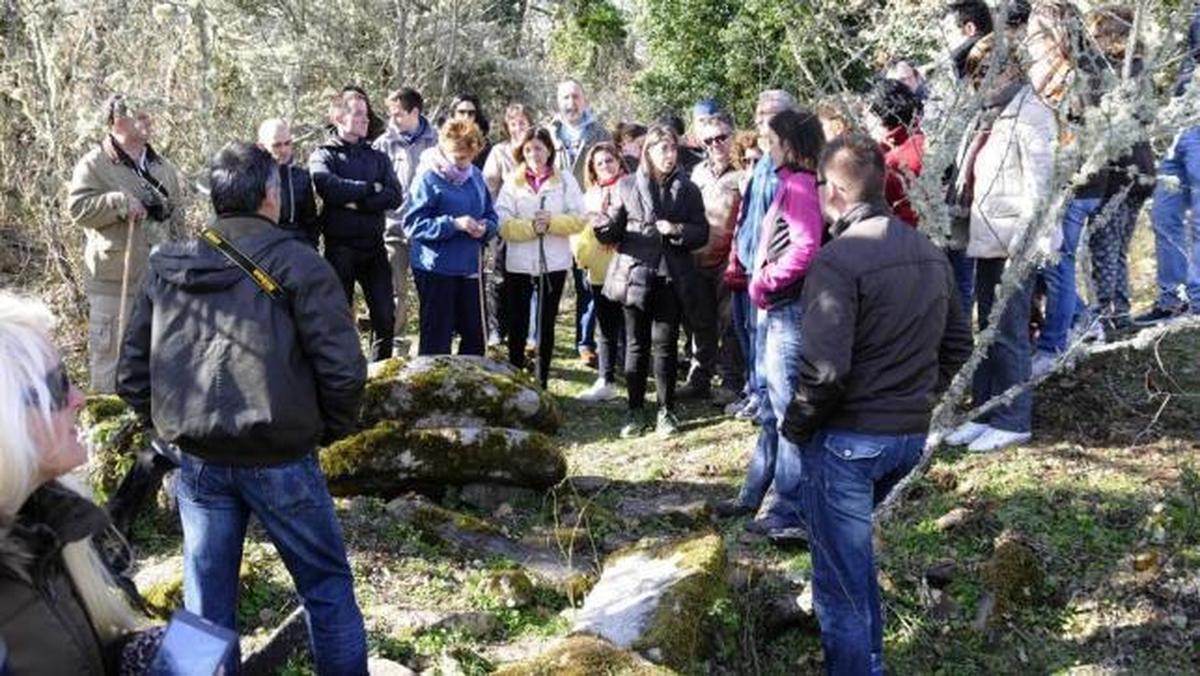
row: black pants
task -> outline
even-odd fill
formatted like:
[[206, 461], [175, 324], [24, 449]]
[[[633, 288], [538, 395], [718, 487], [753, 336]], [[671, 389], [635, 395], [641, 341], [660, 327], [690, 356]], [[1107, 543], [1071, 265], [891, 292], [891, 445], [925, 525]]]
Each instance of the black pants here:
[[[507, 341], [510, 363], [519, 368], [525, 366], [525, 345], [529, 331], [531, 298], [538, 283], [538, 276], [506, 271], [504, 288], [506, 299], [506, 315], [509, 321], [507, 329]], [[554, 344], [555, 323], [566, 279], [567, 270], [546, 273], [544, 283], [545, 295], [539, 294], [541, 320], [538, 326], [538, 356], [537, 375], [542, 387], [546, 388]]]
[[670, 410], [673, 406], [678, 362], [678, 345], [681, 317], [681, 305], [674, 285], [664, 277], [655, 277], [647, 294], [644, 308], [627, 305], [623, 306], [628, 341], [625, 362], [626, 383], [630, 410], [637, 411], [644, 408], [646, 385], [651, 356], [653, 361], [658, 408]]
[[682, 318], [688, 334], [687, 346], [691, 348], [688, 355], [692, 365], [687, 380], [709, 385], [718, 367], [719, 332], [717, 322], [719, 295], [720, 271], [698, 269], [695, 273], [694, 285], [696, 296], [692, 305], [685, 310]]
[[620, 356], [623, 341], [624, 317], [622, 305], [605, 297], [602, 292], [602, 285], [591, 285], [600, 330], [596, 336], [599, 372], [604, 381], [610, 384], [615, 383], [615, 372], [618, 356]]
[[452, 340], [456, 333], [460, 338], [458, 354], [483, 356], [485, 343], [483, 322], [481, 314], [481, 295], [479, 278], [443, 275], [414, 269], [413, 276], [419, 299], [419, 338], [418, 355], [450, 354]]
[[353, 310], [355, 282], [362, 288], [367, 303], [372, 329], [372, 360], [378, 360], [392, 357], [395, 316], [393, 293], [392, 273], [385, 248], [381, 245], [373, 249], [358, 249], [351, 247], [327, 244], [324, 257], [330, 263], [342, 284], [348, 302]]

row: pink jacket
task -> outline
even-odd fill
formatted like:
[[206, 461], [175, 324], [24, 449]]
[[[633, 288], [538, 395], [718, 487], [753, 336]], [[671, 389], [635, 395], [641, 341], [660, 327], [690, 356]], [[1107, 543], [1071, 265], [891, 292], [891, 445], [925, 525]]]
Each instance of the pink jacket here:
[[764, 219], [760, 232], [757, 260], [759, 266], [753, 273], [749, 286], [749, 295], [756, 306], [766, 309], [799, 297], [805, 273], [821, 244], [824, 226], [815, 175], [807, 171], [783, 168], [778, 171], [779, 184], [769, 212], [775, 211], [775, 217]]

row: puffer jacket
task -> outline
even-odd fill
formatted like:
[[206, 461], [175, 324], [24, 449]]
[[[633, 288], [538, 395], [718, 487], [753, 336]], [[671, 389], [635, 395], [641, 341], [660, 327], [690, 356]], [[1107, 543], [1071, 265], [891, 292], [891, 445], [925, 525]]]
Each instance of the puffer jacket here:
[[[86, 239], [84, 252], [85, 284], [89, 291], [116, 295], [120, 293], [127, 238], [128, 194], [146, 203], [153, 190], [133, 168], [132, 161], [109, 136], [84, 156], [75, 166], [68, 190], [68, 209], [72, 222], [84, 229]], [[144, 271], [151, 247], [174, 236], [182, 236], [184, 229], [184, 203], [179, 171], [147, 145], [146, 152], [146, 169], [169, 193], [164, 201], [171, 213], [165, 221], [156, 221], [149, 217], [134, 226], [130, 252], [129, 288], [133, 290]]]
[[741, 173], [732, 166], [728, 166], [718, 175], [708, 161], [702, 161], [691, 172], [691, 179], [701, 191], [709, 230], [706, 244], [694, 253], [697, 266], [706, 269], [721, 268], [727, 264], [741, 200], [739, 181]]
[[[496, 205], [496, 211], [500, 221], [500, 235], [507, 245], [505, 271], [530, 275], [539, 274], [541, 252], [544, 251], [547, 273], [571, 269], [573, 259], [569, 237], [582, 231], [586, 225], [583, 216], [583, 196], [573, 176], [554, 170], [536, 192], [528, 182], [523, 163], [501, 189]], [[540, 240], [533, 228], [532, 218], [539, 209], [551, 213], [549, 230]]]
[[[456, 184], [444, 178], [436, 167], [441, 151], [434, 147], [422, 155], [422, 167], [413, 183], [413, 190], [407, 203], [404, 218], [404, 230], [411, 247], [410, 262], [412, 269], [448, 276], [472, 277], [480, 274], [482, 246], [495, 237], [498, 230], [498, 217], [481, 172], [472, 166], [471, 174], [465, 182]], [[455, 219], [460, 216], [470, 216], [486, 224], [486, 235], [478, 241], [456, 228]]]
[[[593, 286], [603, 286], [610, 265], [615, 255], [615, 247], [598, 241], [590, 220], [585, 228], [578, 234], [571, 237], [571, 246], [577, 265], [587, 272], [589, 283]], [[584, 208], [588, 219], [597, 214], [602, 215], [607, 211], [605, 202], [614, 203], [620, 197], [616, 194], [618, 182], [607, 186], [594, 186], [584, 194]]]
[[10, 531], [0, 537], [0, 631], [9, 650], [6, 674], [90, 674], [98, 676], [117, 672], [121, 640], [115, 645], [102, 645], [63, 563], [61, 555], [63, 546], [103, 532], [109, 523], [108, 517], [99, 507], [54, 481], [37, 489], [22, 506]]
[[[425, 151], [438, 145], [438, 131], [425, 117], [421, 115], [418, 128], [411, 133], [401, 131], [393, 124], [389, 123], [385, 131], [373, 142], [372, 147], [389, 158], [402, 193], [402, 199], [407, 200], [412, 188], [412, 184], [417, 174], [421, 156]], [[385, 241], [397, 243], [407, 242], [403, 232], [404, 203], [398, 208], [385, 212]]]
[[[643, 167], [633, 175], [625, 178], [618, 184], [619, 204], [611, 211], [606, 220], [594, 229], [600, 243], [617, 245], [617, 257], [609, 268], [603, 289], [604, 296], [623, 305], [644, 308], [654, 278], [665, 267], [666, 276], [673, 282], [686, 309], [702, 307], [697, 291], [699, 282], [691, 252], [700, 247], [707, 241], [708, 229], [700, 190], [677, 170], [661, 184], [651, 178]], [[677, 232], [670, 236], [662, 236], [656, 228], [656, 221], [665, 220], [676, 226]]]
[[282, 285], [285, 298], [277, 300], [266, 294], [245, 272], [207, 244], [194, 240], [159, 246], [151, 255], [150, 270], [134, 303], [118, 366], [118, 394], [136, 411], [151, 418], [159, 435], [189, 453], [216, 464], [262, 466], [294, 461], [314, 451], [319, 443], [328, 443], [354, 430], [366, 375], [365, 362], [341, 284], [329, 264], [301, 238], [256, 215], [226, 215], [212, 226]]
[[[1023, 233], [1035, 223], [1049, 190], [1058, 128], [1054, 112], [1038, 98], [1031, 87], [1026, 84], [1012, 99], [994, 122], [989, 137], [977, 154], [974, 167], [975, 181], [971, 207], [967, 255], [976, 258], [1007, 258], [1017, 254]], [[1046, 256], [1058, 250], [1061, 243], [1061, 227], [1053, 227], [1037, 241], [1030, 244]]]
[[[382, 246], [386, 212], [401, 207], [403, 193], [389, 158], [363, 141], [349, 143], [334, 135], [309, 157], [309, 168], [317, 193], [322, 199], [322, 210], [319, 220], [326, 246], [345, 246], [362, 250], [369, 250]], [[380, 191], [374, 190], [377, 183]]]

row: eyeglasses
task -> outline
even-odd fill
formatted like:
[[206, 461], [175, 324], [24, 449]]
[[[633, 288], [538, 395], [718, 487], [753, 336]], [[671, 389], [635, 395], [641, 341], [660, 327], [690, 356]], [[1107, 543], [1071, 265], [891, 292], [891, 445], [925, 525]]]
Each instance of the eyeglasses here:
[[730, 134], [724, 133], [708, 138], [702, 139], [702, 144], [707, 147], [711, 147], [718, 144], [722, 144], [726, 142], [730, 139]]
[[468, 109], [466, 108], [459, 108], [454, 111], [455, 115], [469, 116], [473, 117], [477, 115], [477, 110], [473, 108]]
[[[51, 412], [61, 411], [67, 407], [72, 384], [63, 364], [57, 366], [45, 375], [45, 385], [50, 401], [48, 402]], [[24, 398], [26, 405], [36, 407], [41, 405], [39, 391], [35, 388], [31, 388], [26, 391]]]

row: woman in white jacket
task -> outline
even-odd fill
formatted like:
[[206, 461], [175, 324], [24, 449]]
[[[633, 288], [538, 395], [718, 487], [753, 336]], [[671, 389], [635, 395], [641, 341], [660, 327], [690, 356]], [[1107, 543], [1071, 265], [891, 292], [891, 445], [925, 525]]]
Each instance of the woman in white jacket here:
[[573, 260], [569, 237], [582, 231], [585, 225], [582, 193], [574, 176], [555, 170], [553, 138], [547, 129], [537, 128], [529, 131], [512, 146], [517, 168], [503, 184], [496, 205], [501, 224], [500, 233], [507, 246], [504, 290], [508, 314], [507, 340], [510, 362], [519, 368], [525, 365], [524, 348], [529, 326], [530, 302], [534, 289], [538, 287], [538, 353], [537, 376], [544, 389], [547, 383], [549, 366], [553, 350], [555, 321], [565, 281]]
[[[1043, 213], [1052, 182], [1054, 147], [1058, 131], [1055, 113], [1040, 100], [1022, 74], [1014, 56], [1002, 61], [1003, 71], [994, 75], [988, 91], [981, 92], [984, 106], [960, 149], [956, 187], [956, 205], [969, 213], [968, 255], [976, 260], [976, 303], [980, 330], [987, 328], [997, 289], [1009, 260], [1032, 248], [1047, 253], [1057, 250], [1062, 234], [1057, 223], [1027, 242]], [[1033, 282], [1031, 274], [1010, 298], [999, 320], [995, 341], [973, 376], [973, 403], [976, 407], [1031, 377], [1031, 345], [1028, 332]], [[1032, 393], [1027, 391], [1005, 405], [959, 428], [947, 437], [948, 444], [967, 444], [970, 451], [987, 452], [1026, 442], [1031, 437]], [[989, 35], [977, 43], [968, 56], [967, 71], [977, 87], [984, 81], [992, 60], [993, 40]]]

